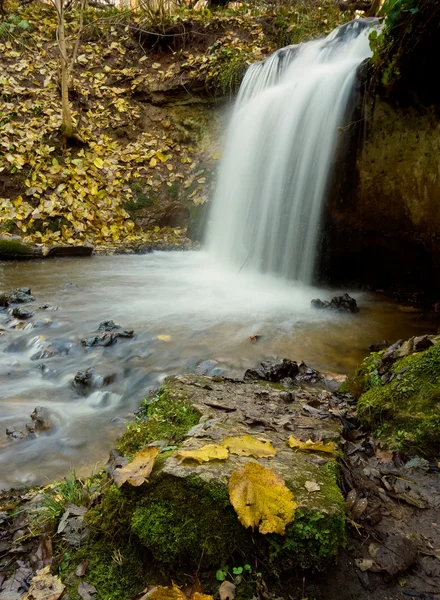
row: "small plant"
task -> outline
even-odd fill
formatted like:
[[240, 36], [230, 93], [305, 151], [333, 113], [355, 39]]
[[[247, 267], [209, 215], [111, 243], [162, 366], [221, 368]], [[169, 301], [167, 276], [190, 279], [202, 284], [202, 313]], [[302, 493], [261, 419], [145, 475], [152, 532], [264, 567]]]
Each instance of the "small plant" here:
[[28, 21], [22, 19], [18, 16], [14, 14], [10, 14], [5, 21], [0, 21], [0, 40], [5, 40], [9, 39], [14, 38], [18, 35], [25, 33], [29, 29], [30, 25]]
[[228, 566], [223, 567], [217, 570], [216, 575], [216, 579], [221, 582], [226, 580], [228, 576], [233, 581], [237, 576], [246, 575], [254, 576], [259, 579], [262, 575], [259, 571], [254, 573], [250, 564], [245, 564], [242, 566], [232, 567], [232, 572], [230, 572]]
[[49, 519], [55, 519], [60, 518], [64, 511], [67, 504], [72, 504], [82, 506], [87, 506], [93, 493], [97, 487], [94, 474], [85, 480], [76, 477], [75, 471], [72, 471], [63, 481], [55, 485], [44, 493], [44, 497], [43, 508], [46, 514]]

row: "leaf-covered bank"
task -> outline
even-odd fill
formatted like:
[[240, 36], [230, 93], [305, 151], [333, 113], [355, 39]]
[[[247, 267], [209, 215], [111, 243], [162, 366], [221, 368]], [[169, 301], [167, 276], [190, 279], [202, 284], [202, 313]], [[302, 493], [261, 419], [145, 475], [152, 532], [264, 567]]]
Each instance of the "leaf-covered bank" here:
[[219, 153], [220, 129], [224, 120], [218, 102], [235, 92], [247, 65], [262, 58], [278, 47], [327, 33], [339, 23], [350, 19], [353, 13], [341, 11], [332, 0], [317, 3], [308, 1], [286, 6], [246, 5], [212, 11], [183, 9], [161, 16], [150, 13], [87, 8], [83, 15], [74, 7], [65, 16], [67, 51], [72, 60], [69, 96], [75, 135], [71, 140], [65, 140], [61, 128], [61, 107], [56, 13], [51, 5], [35, 2], [22, 6], [10, 2], [0, 29], [1, 71], [0, 125], [2, 134], [0, 160], [0, 227], [2, 231], [20, 235], [27, 241], [43, 244], [74, 244], [90, 242], [105, 249], [118, 245], [161, 241], [170, 244], [184, 244], [188, 225], [197, 233], [200, 208], [211, 195]]

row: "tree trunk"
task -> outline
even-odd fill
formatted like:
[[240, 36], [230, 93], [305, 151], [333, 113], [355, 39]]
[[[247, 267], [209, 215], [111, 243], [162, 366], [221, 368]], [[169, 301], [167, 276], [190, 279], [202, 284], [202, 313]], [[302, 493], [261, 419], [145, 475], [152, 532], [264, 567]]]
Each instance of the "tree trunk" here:
[[65, 138], [71, 138], [73, 135], [73, 129], [71, 112], [69, 100], [69, 62], [67, 56], [64, 23], [64, 15], [63, 0], [56, 0], [56, 5], [58, 21], [58, 41], [60, 57], [61, 79], [62, 120], [61, 130]]

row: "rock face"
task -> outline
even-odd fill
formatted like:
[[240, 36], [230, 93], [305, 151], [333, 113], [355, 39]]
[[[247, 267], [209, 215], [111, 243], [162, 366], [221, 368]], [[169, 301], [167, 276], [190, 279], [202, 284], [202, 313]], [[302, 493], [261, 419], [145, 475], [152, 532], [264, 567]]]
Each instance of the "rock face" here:
[[[182, 460], [174, 451], [161, 457], [147, 485], [141, 488], [135, 501], [133, 489], [121, 488], [119, 502], [130, 502], [131, 514], [125, 511], [126, 526], [157, 561], [173, 566], [180, 565], [196, 567], [202, 551], [204, 567], [224, 564], [237, 552], [249, 562], [258, 557], [276, 563], [279, 570], [303, 567], [323, 568], [337, 553], [345, 538], [344, 529], [345, 511], [343, 499], [337, 483], [336, 453], [294, 451], [286, 442], [290, 436], [305, 441], [340, 442], [342, 423], [329, 412], [330, 406], [337, 407], [339, 400], [320, 386], [313, 387], [302, 384], [288, 391], [268, 382], [245, 381], [195, 375], [170, 379], [160, 393], [161, 402], [191, 407], [200, 415], [199, 421], [188, 432], [179, 450], [193, 450], [209, 444], [218, 444], [227, 437], [249, 435], [271, 442], [276, 451], [274, 458], [256, 458], [250, 455], [230, 453], [227, 460], [213, 460], [200, 464], [193, 460]], [[293, 521], [287, 526], [285, 535], [272, 534], [264, 535], [243, 527], [229, 501], [228, 482], [231, 474], [250, 462], [257, 463], [281, 476], [293, 493], [297, 507]], [[162, 447], [173, 444], [173, 433], [161, 429], [156, 443]], [[95, 524], [105, 517], [105, 505], [111, 500], [104, 498], [101, 516], [98, 508], [91, 511], [90, 520]], [[146, 430], [155, 431], [155, 399], [145, 424]], [[108, 526], [101, 521], [100, 525], [104, 531]]]
[[345, 312], [356, 313], [360, 311], [354, 298], [350, 297], [348, 293], [346, 293], [341, 296], [336, 296], [331, 299], [331, 301], [323, 301], [319, 299], [314, 299], [310, 302], [312, 307], [318, 309], [323, 309], [334, 310], [340, 312]]
[[[404, 288], [410, 291], [423, 290], [435, 296], [440, 290], [439, 280], [432, 275], [440, 269], [440, 165], [438, 159], [440, 151], [440, 123], [433, 109], [400, 108], [377, 98], [368, 102], [364, 121], [359, 109], [351, 119], [352, 125], [341, 132], [341, 150], [336, 160], [336, 182], [324, 216], [322, 248], [319, 267], [320, 282], [330, 282], [334, 285], [363, 284], [383, 289]], [[358, 100], [363, 96], [359, 89]]]

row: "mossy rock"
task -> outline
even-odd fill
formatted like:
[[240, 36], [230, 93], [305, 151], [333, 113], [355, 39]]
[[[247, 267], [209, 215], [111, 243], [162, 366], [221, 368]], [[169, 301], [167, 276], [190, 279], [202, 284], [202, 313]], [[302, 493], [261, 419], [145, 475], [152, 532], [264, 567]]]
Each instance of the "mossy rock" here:
[[[235, 382], [219, 377], [202, 377], [190, 376], [168, 380], [159, 393], [141, 408], [147, 421], [132, 424], [122, 438], [120, 448], [134, 452], [141, 446], [158, 440], [181, 442], [186, 450], [218, 441], [229, 435], [238, 436], [255, 432], [244, 423], [251, 413], [254, 419], [265, 418], [267, 422], [287, 417], [292, 420], [288, 433], [281, 427], [267, 428], [263, 437], [271, 442], [278, 452], [275, 458], [255, 458], [230, 454], [227, 460], [199, 464], [192, 461], [180, 462], [172, 449], [160, 454], [149, 481], [136, 489], [126, 484], [119, 489], [113, 484], [106, 489], [99, 504], [87, 513], [86, 520], [94, 539], [103, 539], [110, 543], [134, 543], [143, 550], [150, 563], [164, 566], [169, 573], [196, 570], [202, 557], [203, 568], [215, 570], [227, 564], [255, 563], [259, 559], [275, 572], [301, 568], [324, 569], [336, 556], [339, 549], [345, 542], [345, 505], [338, 483], [337, 461], [328, 455], [295, 452], [285, 444], [290, 434], [300, 438], [305, 427], [311, 430], [306, 434], [317, 439], [339, 441], [341, 432], [340, 421], [316, 419], [302, 414], [302, 405], [315, 397], [317, 391], [295, 388], [291, 393], [298, 399], [287, 404], [283, 399], [283, 389], [271, 384], [262, 386], [259, 382]], [[287, 527], [285, 535], [271, 534], [265, 535], [242, 526], [229, 500], [228, 485], [230, 475], [250, 461], [255, 462], [281, 475], [292, 492], [298, 506], [294, 520]], [[317, 490], [311, 493], [306, 486], [308, 482], [317, 483]], [[185, 434], [191, 427], [191, 437]]]
[[390, 447], [431, 457], [440, 455], [440, 343], [422, 352], [417, 352], [396, 361], [388, 369], [392, 377], [388, 383], [382, 384], [380, 380], [360, 396], [357, 407], [357, 415], [362, 424], [371, 428], [375, 436], [387, 443]]
[[42, 257], [42, 253], [41, 249], [35, 247], [24, 243], [18, 239], [13, 238], [11, 239], [0, 238], [0, 260], [9, 260], [20, 259], [37, 258]]

